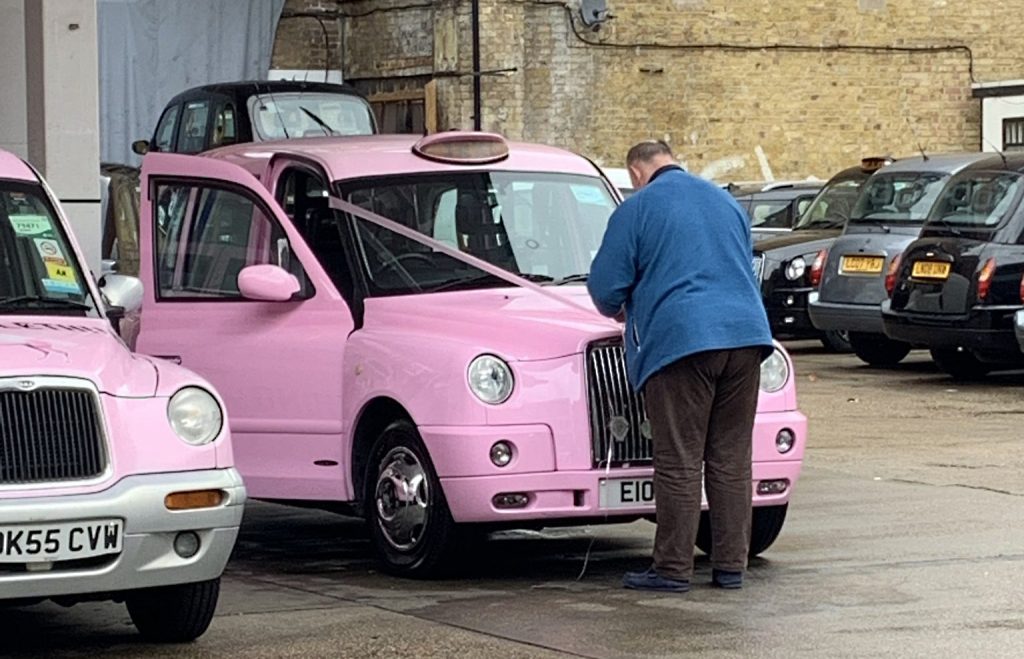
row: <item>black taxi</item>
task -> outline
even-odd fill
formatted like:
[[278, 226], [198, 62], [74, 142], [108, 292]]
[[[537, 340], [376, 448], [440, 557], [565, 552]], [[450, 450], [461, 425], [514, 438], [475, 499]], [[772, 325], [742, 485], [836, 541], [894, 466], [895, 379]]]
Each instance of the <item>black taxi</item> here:
[[791, 232], [756, 242], [754, 246], [753, 265], [755, 276], [759, 278], [763, 299], [774, 337], [781, 339], [820, 339], [826, 347], [835, 350], [850, 350], [847, 338], [843, 332], [823, 332], [813, 327], [808, 314], [808, 304], [815, 297], [829, 246], [840, 234], [853, 208], [862, 185], [873, 173], [890, 161], [884, 158], [864, 158], [859, 165], [842, 170], [829, 179], [802, 214]]
[[929, 348], [938, 367], [957, 379], [980, 378], [992, 370], [1024, 368], [1024, 356], [1015, 334], [1015, 321], [1024, 304], [1024, 154], [1013, 153], [1001, 158], [1000, 168], [966, 171], [950, 180], [923, 228], [920, 237], [907, 247], [896, 270], [891, 300], [882, 304], [884, 331], [892, 339]]

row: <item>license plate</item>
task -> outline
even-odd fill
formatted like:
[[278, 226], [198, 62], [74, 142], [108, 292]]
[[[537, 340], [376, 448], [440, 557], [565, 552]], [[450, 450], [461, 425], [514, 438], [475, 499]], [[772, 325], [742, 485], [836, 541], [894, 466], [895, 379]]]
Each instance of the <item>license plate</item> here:
[[948, 278], [951, 270], [951, 264], [947, 262], [915, 261], [912, 267], [912, 276], [916, 278], [933, 279], [937, 279], [944, 280]]
[[843, 256], [840, 263], [840, 274], [881, 274], [884, 264], [884, 258], [877, 256]]
[[0, 526], [0, 563], [27, 563], [61, 561], [88, 558], [121, 552], [123, 540], [123, 520], [92, 520], [85, 522], [73, 522], [50, 524]]
[[[647, 477], [645, 478], [627, 478], [605, 479], [600, 480], [599, 501], [599, 508], [606, 509], [648, 507], [653, 508], [655, 502], [653, 478]], [[706, 497], [702, 483], [702, 504], [706, 504]]]

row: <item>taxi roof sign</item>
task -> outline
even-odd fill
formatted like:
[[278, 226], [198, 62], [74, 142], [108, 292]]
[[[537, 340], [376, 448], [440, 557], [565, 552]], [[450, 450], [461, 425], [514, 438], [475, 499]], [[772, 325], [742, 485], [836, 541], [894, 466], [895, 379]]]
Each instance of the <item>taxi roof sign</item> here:
[[413, 145], [412, 150], [416, 155], [440, 162], [471, 165], [491, 163], [506, 159], [509, 154], [509, 146], [503, 136], [494, 133], [450, 131], [426, 136]]
[[893, 162], [892, 158], [885, 156], [871, 156], [861, 159], [861, 169], [865, 171], [875, 171]]

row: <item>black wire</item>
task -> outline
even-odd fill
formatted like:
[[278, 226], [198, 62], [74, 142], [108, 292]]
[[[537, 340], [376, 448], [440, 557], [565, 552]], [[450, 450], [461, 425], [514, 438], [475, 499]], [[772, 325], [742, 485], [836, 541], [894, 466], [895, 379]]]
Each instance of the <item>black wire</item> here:
[[323, 33], [325, 52], [324, 75], [324, 83], [328, 82], [328, 76], [331, 59], [330, 55], [331, 55], [330, 45], [328, 31], [322, 18], [318, 16], [313, 17], [319, 24]]
[[427, 8], [433, 7], [435, 3], [431, 0], [427, 0], [423, 2], [411, 3], [403, 5], [376, 7], [363, 12], [353, 13], [349, 13], [338, 10], [310, 11], [290, 11], [282, 12], [281, 18], [307, 17], [354, 18], [359, 18], [368, 16], [379, 13], [387, 13], [412, 9]]

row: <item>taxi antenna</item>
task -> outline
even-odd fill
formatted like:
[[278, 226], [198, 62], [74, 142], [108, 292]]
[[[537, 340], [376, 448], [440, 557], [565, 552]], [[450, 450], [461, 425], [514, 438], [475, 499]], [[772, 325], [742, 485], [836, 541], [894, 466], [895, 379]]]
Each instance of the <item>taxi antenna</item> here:
[[1003, 167], [1008, 167], [1008, 162], [1006, 157], [1003, 151], [998, 148], [988, 139], [983, 137], [983, 139], [1000, 157], [1003, 163]]
[[929, 158], [916, 133], [909, 119], [904, 114], [904, 119], [911, 134], [913, 138], [917, 145], [918, 149], [921, 154], [924, 161], [928, 161]]

